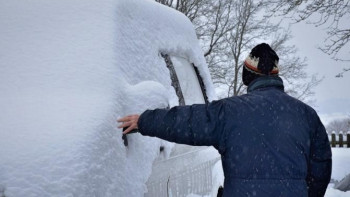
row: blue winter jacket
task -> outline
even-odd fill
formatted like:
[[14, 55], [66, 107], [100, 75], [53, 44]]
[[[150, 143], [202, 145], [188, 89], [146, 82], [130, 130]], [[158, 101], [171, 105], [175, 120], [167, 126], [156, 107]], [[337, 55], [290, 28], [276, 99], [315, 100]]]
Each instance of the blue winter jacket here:
[[140, 134], [158, 137], [169, 141], [183, 144], [213, 146], [218, 150], [221, 155], [225, 178], [224, 187], [224, 196], [229, 197], [233, 196], [286, 197], [323, 196], [330, 180], [331, 170], [331, 150], [327, 134], [324, 127], [315, 111], [307, 105], [285, 93], [282, 80], [278, 77], [260, 77], [251, 83], [246, 94], [216, 101], [206, 104], [198, 104], [190, 106], [181, 106], [172, 108], [168, 110], [164, 109], [148, 110], [141, 115], [138, 123]]

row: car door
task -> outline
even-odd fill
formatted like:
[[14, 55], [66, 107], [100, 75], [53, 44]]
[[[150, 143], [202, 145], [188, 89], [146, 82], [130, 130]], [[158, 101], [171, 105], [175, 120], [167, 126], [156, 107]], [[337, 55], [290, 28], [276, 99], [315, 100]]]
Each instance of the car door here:
[[[220, 160], [220, 156], [213, 147], [191, 146], [180, 144], [175, 144], [171, 151], [170, 155], [167, 157], [161, 152], [165, 150], [160, 147], [160, 155], [156, 160], [153, 165], [152, 173], [146, 184], [148, 191], [144, 196], [186, 196], [190, 194], [207, 194], [211, 192], [212, 188], [212, 167]], [[198, 70], [196, 66], [187, 59], [178, 55], [161, 53], [161, 56], [164, 60], [169, 71], [172, 85], [178, 98], [179, 105], [188, 105], [209, 103], [205, 86]]]

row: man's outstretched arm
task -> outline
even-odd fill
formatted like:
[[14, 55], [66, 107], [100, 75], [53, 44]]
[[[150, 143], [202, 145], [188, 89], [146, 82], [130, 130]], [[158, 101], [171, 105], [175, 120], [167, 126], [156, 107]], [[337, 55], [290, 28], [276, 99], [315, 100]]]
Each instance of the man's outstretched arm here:
[[182, 106], [166, 109], [146, 110], [141, 116], [135, 115], [127, 116], [118, 120], [120, 122], [124, 123], [118, 127], [120, 128], [130, 126], [124, 133], [127, 133], [134, 129], [138, 128], [140, 133], [144, 135], [158, 137], [173, 142], [191, 145], [204, 145], [208, 146], [212, 145], [217, 148], [221, 144], [224, 127], [224, 112], [223, 101], [216, 101], [209, 104], [201, 104], [189, 106]]

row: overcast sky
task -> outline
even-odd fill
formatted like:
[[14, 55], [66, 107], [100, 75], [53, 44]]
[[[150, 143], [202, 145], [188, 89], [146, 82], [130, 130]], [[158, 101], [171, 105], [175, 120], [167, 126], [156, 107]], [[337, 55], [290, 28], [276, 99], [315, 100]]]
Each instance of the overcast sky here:
[[[303, 23], [299, 23], [291, 25], [292, 35], [294, 36], [291, 42], [299, 49], [300, 56], [306, 56], [308, 65], [307, 70], [311, 73], [319, 73], [319, 75], [325, 77], [315, 90], [316, 95], [315, 96], [316, 102], [314, 107], [318, 112], [325, 125], [334, 119], [348, 117], [350, 117], [350, 71], [346, 72], [342, 78], [336, 78], [335, 76], [342, 71], [343, 67], [350, 68], [350, 62], [343, 62], [332, 60], [330, 56], [327, 55], [317, 48], [323, 46], [324, 40], [327, 36], [325, 27], [315, 27], [314, 25]], [[349, 42], [345, 49], [347, 57], [350, 60], [350, 44]]]

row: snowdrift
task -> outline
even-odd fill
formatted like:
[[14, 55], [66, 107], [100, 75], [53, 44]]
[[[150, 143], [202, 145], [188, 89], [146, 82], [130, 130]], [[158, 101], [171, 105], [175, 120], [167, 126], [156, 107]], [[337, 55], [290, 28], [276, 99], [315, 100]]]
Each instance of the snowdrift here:
[[171, 80], [169, 70], [161, 54], [167, 54], [183, 58], [196, 66], [203, 81], [209, 101], [214, 98], [213, 88], [208, 70], [190, 21], [180, 13], [151, 1], [137, 0], [108, 0], [94, 1], [90, 0], [30, 1], [20, 0], [16, 1], [0, 1], [0, 100], [0, 187], [4, 196], [142, 196], [146, 191], [146, 182], [151, 173], [152, 163], [159, 154], [159, 146], [167, 143], [156, 138], [143, 137], [139, 134], [128, 135], [129, 147], [124, 147], [121, 131], [117, 126], [116, 119], [129, 113], [139, 113], [146, 109], [178, 105], [179, 101]]

